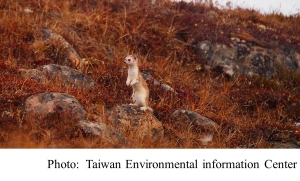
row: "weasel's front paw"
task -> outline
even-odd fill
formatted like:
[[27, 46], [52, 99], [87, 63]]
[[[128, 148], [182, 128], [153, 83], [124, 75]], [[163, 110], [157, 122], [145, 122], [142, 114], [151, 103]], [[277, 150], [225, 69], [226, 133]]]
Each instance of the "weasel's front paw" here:
[[136, 79], [135, 79], [129, 84], [132, 86], [137, 83], [140, 82]]
[[127, 80], [126, 83], [127, 86], [131, 85], [130, 84], [130, 80]]

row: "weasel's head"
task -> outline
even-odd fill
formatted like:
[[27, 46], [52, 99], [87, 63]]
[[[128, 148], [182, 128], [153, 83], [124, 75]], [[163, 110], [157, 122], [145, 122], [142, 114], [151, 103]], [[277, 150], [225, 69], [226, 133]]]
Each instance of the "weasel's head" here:
[[129, 55], [125, 58], [124, 62], [129, 65], [137, 64], [138, 60], [139, 59], [135, 56], [133, 55]]

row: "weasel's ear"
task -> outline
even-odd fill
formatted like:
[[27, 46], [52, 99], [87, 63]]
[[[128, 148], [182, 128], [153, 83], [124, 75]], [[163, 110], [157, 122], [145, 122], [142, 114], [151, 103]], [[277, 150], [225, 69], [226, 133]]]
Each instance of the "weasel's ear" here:
[[134, 54], [133, 57], [135, 63], [138, 59]]

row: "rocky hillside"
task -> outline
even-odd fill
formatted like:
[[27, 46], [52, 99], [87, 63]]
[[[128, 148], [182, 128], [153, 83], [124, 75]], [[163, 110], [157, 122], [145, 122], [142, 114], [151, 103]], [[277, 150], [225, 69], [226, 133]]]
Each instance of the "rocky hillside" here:
[[[166, 148], [300, 148], [300, 17], [285, 17], [279, 14], [263, 15], [250, 9], [222, 10], [215, 7], [183, 2], [159, 1], [152, 3], [142, 0], [132, 2], [123, 0], [107, 1], [86, 0], [50, 1], [16, 1], [0, 2], [0, 33], [0, 147], [5, 148]], [[127, 69], [123, 59], [129, 54], [135, 54], [142, 62], [141, 69], [150, 89], [150, 105], [155, 112], [143, 111], [131, 104], [131, 88], [126, 86]]]

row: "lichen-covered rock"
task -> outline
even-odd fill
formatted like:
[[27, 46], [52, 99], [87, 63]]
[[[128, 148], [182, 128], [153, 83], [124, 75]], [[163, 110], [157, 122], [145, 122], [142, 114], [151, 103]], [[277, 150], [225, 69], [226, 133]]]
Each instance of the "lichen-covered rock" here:
[[167, 84], [163, 83], [164, 82], [159, 81], [151, 76], [151, 75], [144, 73], [142, 73], [143, 78], [146, 80], [153, 81], [153, 84], [156, 85], [157, 85], [161, 87], [167, 92], [170, 92], [168, 91], [175, 93], [177, 95], [183, 92], [184, 91], [178, 90], [177, 90], [173, 88]]
[[158, 143], [163, 139], [164, 135], [164, 130], [161, 122], [157, 120], [155, 116], [149, 111], [141, 111], [139, 107], [127, 105], [117, 105], [109, 111], [109, 115], [108, 120], [111, 125], [120, 131], [126, 136], [135, 142], [139, 142]]
[[215, 133], [220, 127], [217, 123], [212, 120], [201, 115], [195, 112], [187, 110], [177, 110], [173, 112], [170, 118], [175, 122], [173, 123], [177, 123], [180, 125], [191, 125], [197, 129], [208, 132]]
[[127, 140], [124, 135], [124, 134], [114, 128], [113, 127], [103, 123], [98, 122], [94, 122], [82, 120], [77, 123], [77, 124], [86, 134], [90, 134], [101, 137], [101, 141], [103, 144], [115, 146], [120, 147], [125, 147], [126, 145], [126, 140]]
[[49, 120], [59, 119], [63, 122], [71, 122], [75, 123], [80, 120], [85, 119], [86, 113], [78, 101], [73, 96], [63, 93], [42, 93], [30, 96], [26, 99], [25, 104], [25, 110], [30, 117], [37, 121], [41, 122], [45, 122], [51, 126], [51, 122]]
[[20, 69], [21, 75], [24, 79], [28, 79], [35, 80], [40, 83], [47, 84], [47, 83], [58, 84], [64, 86], [76, 86], [81, 89], [84, 90], [90, 90], [96, 87], [96, 82], [88, 76], [77, 70], [70, 67], [53, 64], [48, 64], [50, 65], [46, 65], [36, 68], [38, 69]]
[[227, 75], [232, 76], [238, 72], [240, 68], [238, 64], [234, 62], [237, 53], [237, 49], [233, 47], [229, 47], [223, 44], [218, 43], [212, 45], [210, 41], [204, 40], [206, 41], [200, 42], [199, 41], [197, 50], [198, 49], [202, 58], [203, 59], [207, 61], [207, 64], [209, 68], [214, 69], [221, 69], [222, 73], [226, 74]]
[[282, 46], [275, 49], [270, 47], [265, 46], [265, 43], [255, 39], [255, 38], [250, 35], [246, 36], [238, 36], [240, 38], [232, 37], [232, 42], [231, 46], [220, 43], [212, 44], [210, 41], [206, 40], [197, 43], [195, 47], [197, 52], [200, 54], [201, 58], [205, 60], [209, 68], [213, 70], [221, 70], [225, 74], [231, 77], [236, 77], [240, 75], [249, 76], [260, 76], [266, 78], [270, 78], [278, 73], [279, 68], [286, 68], [293, 71], [300, 71], [300, 53], [295, 50], [294, 49]]
[[273, 148], [287, 149], [288, 148], [298, 148], [300, 147], [292, 143], [288, 143], [287, 141], [287, 143], [279, 142], [270, 142], [270, 146]]
[[48, 78], [46, 76], [42, 71], [35, 69], [19, 69], [19, 71], [21, 75], [24, 79], [33, 80], [34, 80], [39, 83], [46, 84], [49, 82]]
[[195, 112], [187, 110], [177, 110], [172, 113], [172, 114], [170, 118], [172, 120], [172, 124], [174, 124], [174, 128], [177, 130], [188, 130], [197, 132], [199, 136], [196, 138], [188, 137], [190, 136], [183, 137], [179, 135], [178, 136], [176, 132], [173, 134], [169, 136], [171, 137], [180, 138], [181, 142], [184, 146], [184, 142], [189, 142], [190, 138], [197, 142], [198, 140], [203, 145], [207, 145], [208, 143], [212, 141], [215, 134], [219, 129], [220, 127], [217, 123], [212, 120], [201, 115]]
[[208, 54], [211, 48], [211, 42], [209, 40], [205, 40], [201, 42], [199, 42], [197, 43], [196, 48], [199, 51], [201, 58], [206, 60], [208, 58], [209, 54]]
[[[297, 129], [293, 128], [293, 129], [274, 130], [273, 129], [272, 134], [269, 135], [268, 140], [273, 141], [271, 142], [284, 143], [288, 143], [290, 145], [297, 145], [295, 146], [300, 147], [300, 138], [299, 133]], [[278, 145], [277, 147], [279, 147]]]
[[53, 64], [48, 64], [50, 65], [46, 65], [36, 68], [45, 74], [48, 78], [50, 80], [53, 82], [54, 81], [61, 81], [62, 84], [71, 85], [75, 85], [82, 89], [89, 90], [95, 87], [96, 86], [96, 82], [88, 76], [77, 70], [66, 66], [64, 66]]
[[75, 126], [77, 122], [86, 118], [86, 112], [79, 103], [73, 96], [67, 94], [57, 93], [41, 93], [36, 95], [33, 95], [27, 98], [25, 102], [25, 106], [26, 118], [22, 126], [24, 130], [27, 130], [31, 132], [30, 139], [37, 141], [47, 141], [50, 147], [58, 147], [62, 148], [67, 147], [71, 147], [70, 142], [66, 141], [66, 139], [70, 139], [78, 137], [80, 132], [79, 128]]
[[81, 58], [72, 46], [60, 35], [56, 33], [49, 29], [42, 29], [41, 31], [43, 35], [43, 40], [47, 43], [51, 43], [57, 46], [61, 45], [64, 47], [66, 55], [66, 61], [65, 59], [66, 64], [72, 66], [72, 67], [77, 69], [82, 72], [86, 72], [86, 67], [83, 60]]

